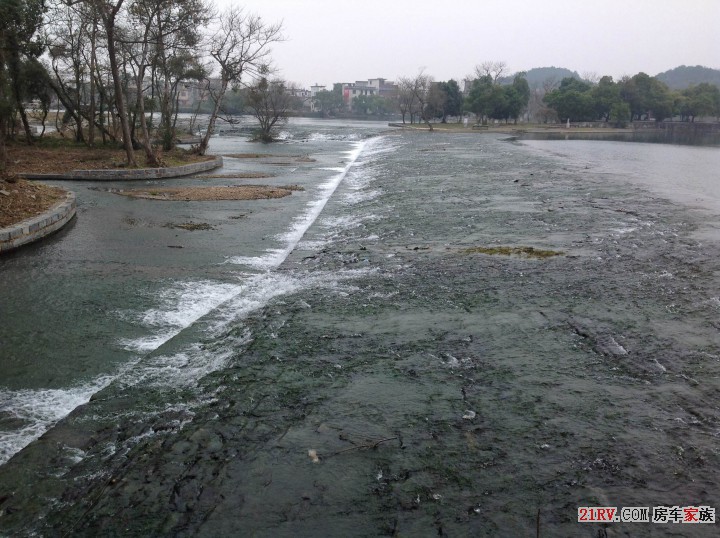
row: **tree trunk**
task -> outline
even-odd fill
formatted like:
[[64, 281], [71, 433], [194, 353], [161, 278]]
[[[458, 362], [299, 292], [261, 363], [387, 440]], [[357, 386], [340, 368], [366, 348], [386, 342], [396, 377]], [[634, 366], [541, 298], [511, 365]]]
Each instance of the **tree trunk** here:
[[[73, 118], [76, 123], [81, 123], [82, 119], [74, 104], [62, 85], [51, 78], [50, 77], [48, 83], [55, 93], [58, 98], [58, 108], [60, 103], [65, 107], [65, 111]], [[57, 79], [60, 80], [57, 70], [55, 71]]]
[[85, 142], [82, 122], [82, 89], [84, 85], [81, 76], [81, 71], [82, 67], [76, 63], [75, 66], [75, 100], [74, 107], [77, 112], [76, 129], [76, 135], [75, 140], [79, 143], [83, 143]]
[[421, 118], [426, 124], [431, 132], [433, 131], [433, 127], [430, 123], [428, 118], [426, 117], [425, 110], [425, 104], [421, 102]]
[[123, 93], [122, 82], [117, 61], [115, 38], [115, 18], [123, 1], [120, 0], [116, 6], [110, 13], [104, 12], [103, 19], [106, 31], [108, 44], [108, 53], [114, 86], [117, 111], [121, 125], [123, 137], [123, 143], [126, 153], [128, 166], [137, 168], [137, 164], [133, 149], [129, 122]]
[[6, 123], [5, 118], [1, 113], [0, 115], [0, 178], [6, 173], [8, 159], [5, 141]]
[[145, 153], [148, 167], [158, 167], [162, 166], [157, 156], [153, 150], [149, 132], [145, 115], [143, 88], [142, 90], [145, 70], [145, 66], [140, 66], [138, 70], [137, 85], [137, 100], [136, 104], [140, 120], [140, 124], [143, 143]]
[[22, 103], [22, 96], [20, 76], [20, 59], [18, 50], [11, 51], [11, 56], [9, 60], [9, 68], [11, 72], [13, 97], [21, 118], [26, 137], [26, 142], [29, 146], [33, 144], [32, 134], [24, 107]]
[[199, 155], [204, 155], [209, 145], [209, 139], [214, 129], [217, 117], [219, 113], [226, 90], [229, 84], [229, 80], [224, 76], [222, 78], [220, 91], [218, 92], [214, 108], [209, 120], [207, 130], [200, 143], [198, 150]]
[[33, 145], [33, 140], [32, 133], [27, 117], [24, 107], [20, 101], [18, 101], [17, 104], [18, 109], [26, 136], [26, 143], [29, 145]]
[[88, 145], [92, 148], [95, 144], [95, 111], [96, 107], [95, 98], [95, 77], [94, 75], [96, 63], [96, 46], [97, 24], [96, 18], [93, 22], [93, 28], [91, 36], [91, 47], [90, 70], [90, 107], [88, 117], [89, 115]]

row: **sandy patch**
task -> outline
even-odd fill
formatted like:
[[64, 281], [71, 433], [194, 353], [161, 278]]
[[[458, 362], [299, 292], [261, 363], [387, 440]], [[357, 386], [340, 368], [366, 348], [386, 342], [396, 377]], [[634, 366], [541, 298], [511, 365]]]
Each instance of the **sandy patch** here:
[[113, 193], [130, 197], [166, 201], [209, 201], [232, 200], [248, 200], [278, 198], [289, 196], [293, 190], [302, 190], [302, 187], [292, 186], [277, 187], [261, 185], [244, 185], [238, 186], [196, 187], [162, 187], [142, 189], [120, 190], [109, 190]]

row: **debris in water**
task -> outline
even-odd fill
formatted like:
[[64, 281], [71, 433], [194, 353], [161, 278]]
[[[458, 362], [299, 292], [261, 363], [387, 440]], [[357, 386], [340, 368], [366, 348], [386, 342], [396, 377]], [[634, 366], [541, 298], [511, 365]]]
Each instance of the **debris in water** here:
[[311, 459], [313, 463], [318, 463], [320, 460], [315, 449], [309, 449], [308, 451], [308, 455]]
[[475, 418], [476, 416], [476, 412], [471, 410], [466, 410], [466, 414], [461, 418], [468, 420], [471, 420]]

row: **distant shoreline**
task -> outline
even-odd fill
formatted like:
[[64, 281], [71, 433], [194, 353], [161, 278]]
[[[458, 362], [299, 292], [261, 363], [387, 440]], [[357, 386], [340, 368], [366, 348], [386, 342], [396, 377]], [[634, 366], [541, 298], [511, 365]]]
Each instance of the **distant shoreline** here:
[[[432, 124], [432, 132], [451, 133], [487, 133], [506, 134], [519, 139], [582, 139], [591, 140], [596, 139], [609, 140], [708, 146], [715, 147], [720, 146], [720, 123], [656, 122], [636, 122], [630, 126], [623, 128], [588, 126], [566, 126], [558, 124], [547, 125], [499, 124], [483, 126], [465, 126], [464, 124], [450, 123], [445, 124], [439, 123]], [[426, 124], [415, 123], [411, 124], [391, 122], [389, 126], [405, 130], [426, 131], [430, 130]]]

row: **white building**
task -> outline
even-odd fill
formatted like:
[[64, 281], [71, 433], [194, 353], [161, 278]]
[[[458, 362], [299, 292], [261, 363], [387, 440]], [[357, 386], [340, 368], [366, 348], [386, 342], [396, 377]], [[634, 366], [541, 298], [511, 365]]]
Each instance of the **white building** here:
[[382, 78], [376, 78], [361, 81], [357, 81], [353, 83], [342, 83], [343, 100], [346, 106], [351, 110], [354, 99], [360, 96], [371, 96], [376, 95], [385, 98], [390, 98], [397, 94], [397, 87], [393, 82], [389, 82]]

